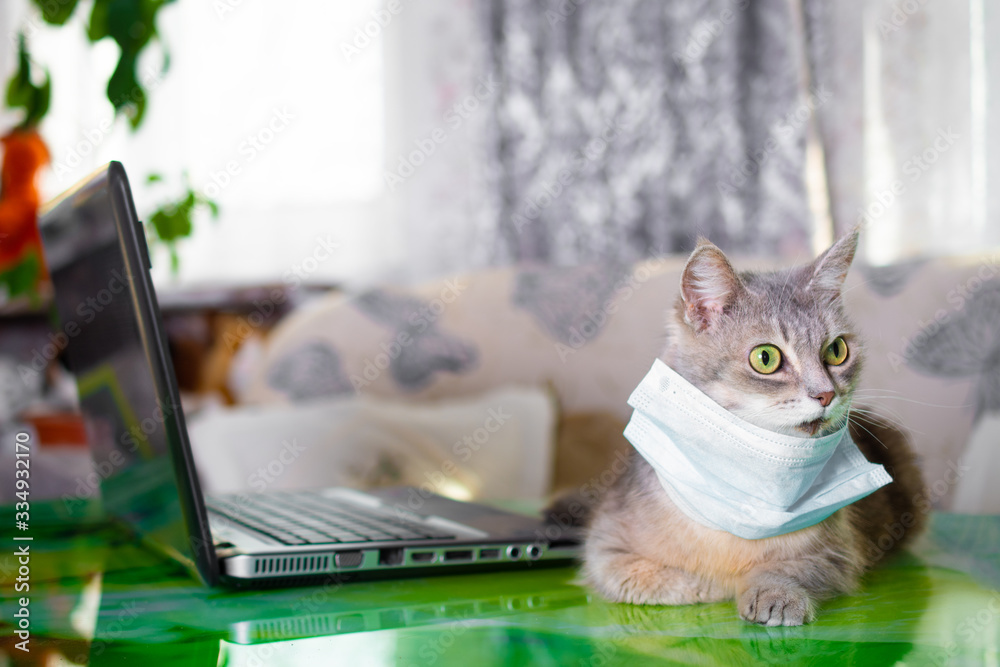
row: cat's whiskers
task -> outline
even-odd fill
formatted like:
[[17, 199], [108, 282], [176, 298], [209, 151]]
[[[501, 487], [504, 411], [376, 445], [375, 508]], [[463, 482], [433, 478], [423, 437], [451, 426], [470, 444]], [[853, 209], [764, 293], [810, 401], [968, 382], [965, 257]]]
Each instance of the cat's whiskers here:
[[906, 428], [906, 421], [897, 416], [888, 414], [885, 410], [874, 411], [876, 410], [863, 407], [858, 407], [854, 409], [856, 413], [874, 418], [883, 420], [897, 427], [902, 428]]
[[898, 425], [904, 425], [906, 421], [900, 412], [889, 406], [882, 403], [874, 404], [882, 398], [899, 398], [895, 396], [885, 396], [877, 395], [873, 392], [884, 391], [891, 392], [896, 394], [903, 393], [896, 390], [886, 389], [855, 389], [854, 394], [867, 403], [871, 400], [872, 404], [871, 407], [877, 407], [883, 416], [896, 418]]
[[905, 420], [899, 414], [892, 410], [879, 406], [879, 410], [877, 412], [870, 407], [864, 406], [857, 406], [853, 409], [858, 413], [878, 416], [896, 425], [901, 426], [905, 424]]
[[858, 396], [855, 391], [855, 398], [864, 402], [859, 408], [867, 409], [870, 407], [877, 407], [881, 410], [885, 411], [890, 416], [894, 417], [902, 421], [901, 415], [893, 408], [881, 405], [876, 406], [869, 403], [869, 399], [875, 400], [879, 397], [872, 398], [871, 396], [863, 395]]
[[883, 411], [878, 412], [863, 408], [856, 408], [851, 411], [860, 415], [868, 417], [875, 421], [883, 420], [900, 430], [907, 431], [920, 435], [926, 435], [925, 432], [912, 428], [904, 420], [896, 418], [892, 418]]
[[902, 394], [902, 391], [888, 388], [859, 387], [854, 390], [854, 393], [862, 392], [866, 392], [881, 391]]
[[877, 442], [885, 449], [888, 450], [889, 448], [871, 431], [867, 428], [858, 420], [854, 420], [853, 422], [856, 426], [860, 428], [866, 432]]
[[869, 400], [892, 399], [929, 407], [942, 408], [970, 408], [975, 406], [971, 403], [967, 404], [958, 404], [952, 405], [936, 404], [901, 396], [867, 394], [863, 397]]

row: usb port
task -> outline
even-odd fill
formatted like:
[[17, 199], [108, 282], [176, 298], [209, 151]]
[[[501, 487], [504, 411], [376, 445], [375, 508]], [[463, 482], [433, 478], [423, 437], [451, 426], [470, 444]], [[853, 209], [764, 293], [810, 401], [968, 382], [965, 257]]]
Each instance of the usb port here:
[[416, 552], [411, 554], [411, 558], [412, 562], [419, 563], [433, 563], [436, 559], [436, 552]]
[[402, 548], [389, 548], [379, 550], [379, 565], [384, 566], [395, 566], [403, 563], [404, 553]]
[[473, 550], [451, 550], [444, 552], [444, 561], [469, 561], [473, 560]]
[[481, 560], [495, 560], [500, 558], [500, 548], [492, 548], [490, 549], [481, 549], [479, 556]]

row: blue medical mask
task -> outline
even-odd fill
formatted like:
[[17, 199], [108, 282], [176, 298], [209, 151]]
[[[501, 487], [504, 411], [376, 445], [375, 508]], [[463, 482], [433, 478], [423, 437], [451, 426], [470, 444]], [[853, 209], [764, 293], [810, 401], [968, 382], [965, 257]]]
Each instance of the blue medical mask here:
[[654, 469], [664, 490], [683, 513], [700, 524], [748, 539], [758, 539], [785, 534], [817, 524], [842, 507], [859, 500], [893, 480], [882, 466], [870, 463], [852, 441], [846, 425], [835, 433], [816, 438], [788, 436], [763, 429], [733, 415], [658, 359], [627, 401], [635, 410], [623, 434]]

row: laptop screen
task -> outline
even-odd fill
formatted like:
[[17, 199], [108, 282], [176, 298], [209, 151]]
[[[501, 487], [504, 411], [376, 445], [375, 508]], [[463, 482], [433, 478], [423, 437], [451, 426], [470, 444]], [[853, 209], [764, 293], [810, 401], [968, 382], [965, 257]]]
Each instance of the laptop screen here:
[[109, 514], [124, 520], [142, 536], [188, 566], [208, 583], [214, 583], [215, 561], [202, 500], [190, 452], [173, 371], [148, 270], [148, 256], [142, 227], [136, 216], [124, 168], [113, 162], [52, 204], [40, 224], [46, 260], [54, 289], [54, 344], [64, 348], [64, 357], [76, 381], [104, 506]]

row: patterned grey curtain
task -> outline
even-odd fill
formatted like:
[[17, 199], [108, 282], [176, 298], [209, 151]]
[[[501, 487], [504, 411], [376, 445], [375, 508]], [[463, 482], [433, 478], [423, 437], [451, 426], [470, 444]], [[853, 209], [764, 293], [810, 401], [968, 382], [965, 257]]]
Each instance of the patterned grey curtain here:
[[502, 82], [493, 104], [488, 151], [490, 182], [493, 262], [532, 261], [565, 265], [594, 260], [631, 261], [644, 256], [689, 250], [700, 233], [723, 247], [770, 257], [809, 254], [812, 223], [804, 179], [806, 138], [813, 113], [830, 99], [826, 90], [808, 88], [801, 20], [790, 0], [492, 0], [484, 4], [483, 18], [494, 76]]

